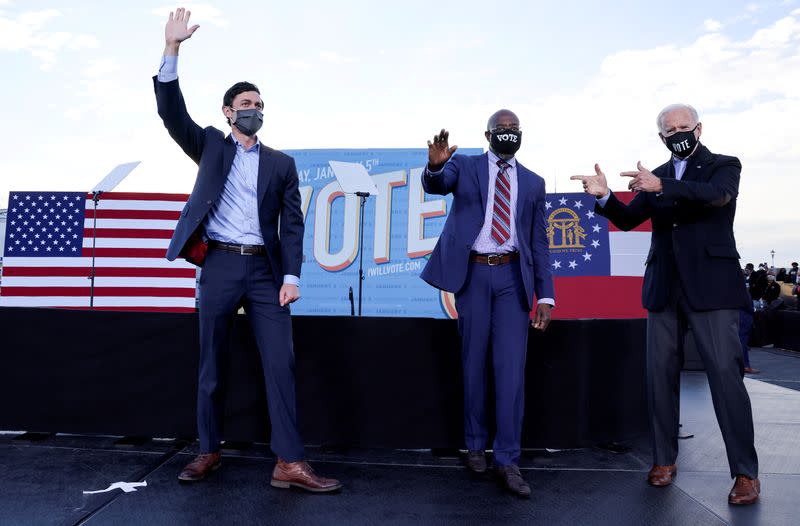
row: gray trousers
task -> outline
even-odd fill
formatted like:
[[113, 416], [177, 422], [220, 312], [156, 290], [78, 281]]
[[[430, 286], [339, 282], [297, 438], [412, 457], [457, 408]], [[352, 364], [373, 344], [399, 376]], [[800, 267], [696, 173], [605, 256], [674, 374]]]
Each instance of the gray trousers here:
[[758, 460], [754, 445], [753, 419], [750, 400], [743, 381], [743, 359], [738, 332], [739, 312], [735, 309], [704, 311], [693, 311], [688, 305], [677, 275], [674, 274], [669, 303], [663, 311], [648, 311], [646, 369], [648, 402], [654, 465], [673, 465], [678, 455], [678, 433], [680, 410], [680, 371], [682, 367], [682, 343], [688, 324], [694, 337], [696, 346], [705, 366], [717, 420], [725, 443], [732, 478], [739, 474], [754, 478], [758, 476]]

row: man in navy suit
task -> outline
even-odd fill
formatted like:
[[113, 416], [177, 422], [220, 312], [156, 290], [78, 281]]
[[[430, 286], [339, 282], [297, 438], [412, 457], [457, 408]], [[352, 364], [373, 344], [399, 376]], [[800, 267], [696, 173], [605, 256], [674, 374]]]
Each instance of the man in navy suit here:
[[677, 472], [680, 376], [683, 336], [689, 326], [705, 365], [716, 415], [726, 447], [731, 475], [736, 481], [729, 495], [730, 504], [751, 504], [758, 499], [760, 488], [750, 400], [742, 378], [744, 365], [738, 334], [739, 309], [751, 309], [751, 301], [742, 283], [744, 276], [740, 267], [733, 228], [741, 169], [741, 162], [734, 157], [712, 153], [698, 141], [703, 130], [696, 110], [689, 105], [677, 104], [666, 107], [657, 117], [659, 137], [671, 153], [671, 159], [651, 172], [638, 163], [636, 171], [622, 172], [622, 176], [631, 178], [628, 188], [638, 193], [628, 206], [624, 205], [609, 189], [603, 172], [595, 165], [596, 176], [572, 176], [583, 183], [585, 191], [598, 197], [596, 210], [625, 232], [647, 220], [652, 219], [652, 239], [643, 282], [643, 305], [648, 311], [647, 334], [647, 388], [654, 462], [647, 481], [654, 486], [668, 486]]
[[[554, 302], [554, 288], [549, 266], [549, 246], [546, 232], [544, 179], [516, 162], [515, 154], [521, 143], [522, 134], [517, 116], [509, 110], [500, 110], [490, 117], [485, 135], [491, 146], [488, 153], [476, 156], [453, 155], [457, 148], [448, 146], [449, 133], [443, 130], [429, 142], [429, 162], [421, 177], [424, 188], [428, 193], [454, 196], [451, 209], [440, 237], [421, 276], [426, 282], [439, 289], [455, 293], [459, 331], [461, 335], [465, 402], [464, 409], [465, 442], [468, 450], [466, 464], [471, 471], [481, 473], [487, 470], [485, 453], [489, 435], [486, 417], [487, 389], [487, 362], [492, 362], [495, 384], [496, 431], [493, 445], [495, 473], [508, 490], [521, 496], [530, 496], [530, 488], [521, 476], [518, 466], [524, 408], [524, 379], [529, 323], [539, 330], [546, 330]], [[538, 301], [534, 322], [529, 321], [535, 295]]]
[[239, 81], [224, 94], [222, 111], [232, 129], [227, 137], [215, 127], [202, 128], [190, 118], [177, 79], [177, 59], [180, 43], [192, 36], [199, 26], [188, 27], [190, 12], [181, 8], [170, 14], [165, 30], [166, 44], [161, 66], [154, 82], [159, 115], [172, 138], [199, 167], [195, 185], [175, 229], [166, 258], [183, 257], [203, 267], [199, 285], [200, 349], [197, 419], [201, 453], [180, 472], [180, 481], [198, 481], [221, 466], [219, 446], [222, 434], [228, 334], [234, 313], [243, 304], [249, 317], [262, 361], [272, 431], [270, 444], [278, 459], [270, 484], [281, 489], [294, 486], [315, 492], [335, 491], [342, 486], [338, 481], [317, 476], [306, 462], [302, 440], [297, 429], [292, 328], [289, 305], [298, 299], [304, 225], [295, 160], [262, 144], [256, 135], [263, 121], [263, 103], [256, 85]]

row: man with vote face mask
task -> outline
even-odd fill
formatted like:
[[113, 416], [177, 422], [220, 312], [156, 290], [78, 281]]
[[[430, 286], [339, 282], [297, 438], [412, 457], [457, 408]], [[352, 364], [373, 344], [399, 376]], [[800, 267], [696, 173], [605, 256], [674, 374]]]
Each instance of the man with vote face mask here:
[[742, 379], [744, 366], [738, 332], [739, 309], [751, 309], [751, 302], [743, 281], [733, 230], [741, 167], [738, 158], [712, 153], [698, 141], [703, 130], [696, 111], [689, 105], [678, 104], [666, 107], [656, 118], [660, 139], [670, 152], [670, 160], [652, 171], [637, 163], [637, 170], [620, 174], [630, 179], [629, 189], [638, 193], [629, 205], [625, 205], [609, 190], [605, 176], [597, 164], [594, 176], [572, 176], [576, 180], [581, 180], [585, 191], [597, 197], [596, 212], [603, 215], [622, 230], [629, 231], [650, 218], [652, 222], [651, 248], [647, 257], [642, 297], [644, 307], [648, 310], [646, 375], [653, 455], [653, 465], [647, 477], [652, 486], [668, 486], [677, 472], [680, 372], [682, 365], [680, 346], [688, 324], [705, 366], [717, 418], [725, 443], [731, 476], [736, 481], [729, 495], [730, 504], [750, 504], [757, 501], [760, 491], [750, 399]]
[[229, 136], [212, 127], [201, 128], [190, 118], [178, 82], [177, 61], [180, 44], [192, 36], [199, 26], [187, 27], [190, 13], [182, 8], [170, 14], [165, 30], [166, 45], [158, 75], [153, 79], [159, 114], [172, 138], [199, 167], [194, 188], [176, 226], [166, 258], [182, 257], [203, 267], [199, 287], [200, 357], [197, 408], [197, 421], [201, 453], [178, 475], [181, 481], [199, 481], [221, 466], [219, 449], [222, 436], [228, 336], [232, 318], [239, 306], [245, 306], [261, 357], [271, 426], [270, 446], [279, 459], [272, 473], [271, 486], [282, 488], [296, 487], [315, 492], [337, 491], [341, 486], [338, 481], [317, 476], [305, 461], [304, 445], [297, 429], [292, 328], [289, 305], [298, 299], [304, 225], [295, 160], [262, 144], [256, 134], [263, 123], [263, 102], [256, 86], [243, 81], [234, 85], [224, 94], [222, 111], [231, 128]]
[[[517, 116], [509, 110], [501, 110], [490, 116], [485, 136], [490, 145], [489, 152], [478, 156], [453, 155], [457, 147], [449, 147], [448, 132], [443, 130], [429, 142], [429, 161], [421, 177], [425, 192], [442, 195], [453, 194], [452, 206], [441, 235], [421, 276], [428, 283], [439, 289], [455, 293], [459, 330], [462, 340], [462, 359], [464, 383], [464, 422], [468, 469], [481, 474], [487, 470], [488, 425], [486, 413], [487, 393], [487, 364], [491, 363], [495, 381], [496, 433], [493, 446], [495, 472], [502, 484], [513, 493], [527, 498], [531, 493], [518, 468], [524, 407], [524, 377], [529, 324], [540, 330], [546, 330], [554, 302], [554, 288], [549, 266], [549, 245], [546, 232], [544, 179], [519, 164], [515, 156], [521, 144], [522, 134]], [[535, 305], [536, 314], [532, 323], [529, 316]]]

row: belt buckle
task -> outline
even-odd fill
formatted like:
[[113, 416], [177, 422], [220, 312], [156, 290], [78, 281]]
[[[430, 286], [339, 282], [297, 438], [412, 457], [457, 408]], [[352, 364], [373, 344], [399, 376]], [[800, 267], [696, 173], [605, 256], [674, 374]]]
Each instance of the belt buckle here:
[[250, 253], [246, 252], [245, 253], [245, 248], [248, 246], [243, 244], [239, 246], [240, 250], [240, 255], [251, 255]]
[[[497, 266], [501, 264], [501, 255], [495, 254], [491, 254], [487, 255], [487, 264], [490, 266]], [[492, 258], [496, 258], [494, 264]]]

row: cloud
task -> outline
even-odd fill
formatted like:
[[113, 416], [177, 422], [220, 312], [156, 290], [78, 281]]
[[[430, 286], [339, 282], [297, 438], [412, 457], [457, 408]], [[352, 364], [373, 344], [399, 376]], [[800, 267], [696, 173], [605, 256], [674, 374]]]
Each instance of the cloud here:
[[[220, 9], [210, 4], [202, 3], [185, 3], [181, 6], [191, 12], [190, 21], [190, 25], [195, 24], [202, 24], [206, 22], [216, 26], [223, 27], [229, 26], [229, 22]], [[150, 12], [155, 15], [166, 21], [170, 12], [175, 12], [175, 5], [171, 5], [159, 7], [151, 10]]]
[[[688, 43], [621, 51], [604, 58], [598, 73], [580, 91], [549, 96], [521, 108], [523, 122], [533, 119], [549, 125], [526, 135], [527, 144], [535, 144], [530, 153], [542, 160], [543, 173], [557, 173], [559, 190], [573, 188], [568, 180], [570, 173], [590, 173], [593, 162], [598, 161], [605, 168], [613, 189], [624, 190], [624, 181], [613, 175], [632, 168], [638, 159], [651, 169], [667, 160], [667, 152], [657, 138], [655, 118], [659, 110], [670, 103], [685, 102], [697, 107], [704, 125], [702, 141], [713, 151], [739, 156], [743, 166], [736, 226], [740, 251], [745, 259], [764, 259], [763, 253], [772, 248], [787, 255], [800, 244], [800, 230], [795, 207], [782, 200], [781, 188], [792, 188], [800, 155], [795, 139], [800, 136], [800, 98], [797, 93], [800, 77], [800, 13], [794, 12], [737, 40], [720, 33], [706, 33]], [[781, 231], [783, 241], [776, 246], [776, 236], [763, 236], [758, 233], [776, 228]]]
[[96, 59], [94, 60], [90, 60], [87, 67], [83, 71], [84, 76], [91, 78], [106, 77], [121, 70], [120, 64], [114, 60], [110, 59]]
[[722, 27], [722, 23], [716, 20], [712, 19], [706, 19], [703, 24], [706, 31], [713, 32], [718, 32]]
[[27, 51], [33, 56], [40, 60], [40, 66], [45, 70], [51, 69], [58, 57], [58, 52], [65, 49], [72, 51], [99, 47], [99, 42], [94, 36], [86, 34], [79, 34], [62, 31], [48, 31], [44, 28], [53, 21], [61, 16], [61, 12], [54, 9], [48, 9], [37, 11], [25, 11], [12, 18], [0, 12], [0, 51], [14, 52]]
[[312, 67], [314, 65], [309, 62], [298, 59], [290, 59], [285, 62], [289, 67], [295, 70], [302, 71], [309, 71]]
[[319, 55], [321, 60], [327, 63], [336, 65], [340, 65], [349, 64], [357, 62], [357, 59], [354, 57], [349, 57], [343, 56], [335, 52], [331, 51], [322, 51]]

